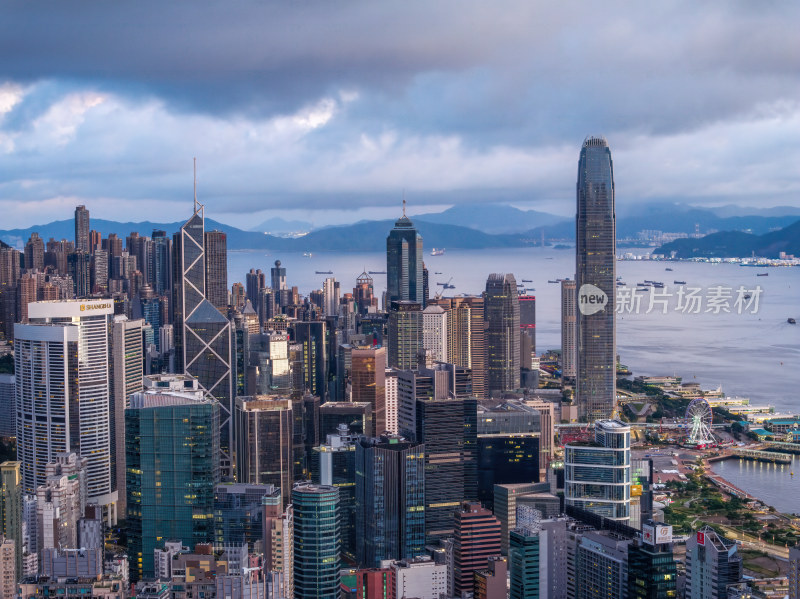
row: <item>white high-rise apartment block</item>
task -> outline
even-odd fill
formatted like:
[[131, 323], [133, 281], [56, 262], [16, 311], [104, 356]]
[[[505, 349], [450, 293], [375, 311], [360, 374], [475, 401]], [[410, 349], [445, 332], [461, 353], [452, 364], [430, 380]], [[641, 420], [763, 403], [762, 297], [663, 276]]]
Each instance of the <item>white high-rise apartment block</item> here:
[[399, 435], [398, 418], [398, 371], [394, 369], [386, 369], [385, 374], [385, 388], [386, 422], [386, 430], [396, 435]]
[[447, 362], [447, 312], [440, 306], [436, 305], [426, 306], [423, 312], [423, 348], [431, 353], [431, 360], [434, 362]]
[[323, 285], [323, 294], [324, 302], [323, 311], [326, 316], [338, 315], [338, 310], [340, 298], [339, 297], [340, 287], [334, 278], [325, 278]]
[[15, 350], [18, 458], [22, 463], [22, 479], [24, 494], [34, 494], [39, 486], [46, 483], [46, 465], [54, 461], [59, 453], [77, 453], [87, 459], [88, 503], [103, 506], [105, 517], [111, 522], [116, 522], [117, 493], [112, 489], [111, 470], [109, 357], [109, 333], [114, 304], [109, 300], [34, 301], [28, 305], [29, 324], [15, 324]]

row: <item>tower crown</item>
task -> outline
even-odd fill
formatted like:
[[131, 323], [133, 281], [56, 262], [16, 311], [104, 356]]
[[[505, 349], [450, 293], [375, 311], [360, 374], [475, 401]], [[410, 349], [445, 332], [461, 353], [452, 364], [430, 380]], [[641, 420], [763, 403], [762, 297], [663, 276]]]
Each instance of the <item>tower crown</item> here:
[[588, 136], [583, 143], [583, 148], [590, 147], [608, 147], [608, 142], [604, 136]]

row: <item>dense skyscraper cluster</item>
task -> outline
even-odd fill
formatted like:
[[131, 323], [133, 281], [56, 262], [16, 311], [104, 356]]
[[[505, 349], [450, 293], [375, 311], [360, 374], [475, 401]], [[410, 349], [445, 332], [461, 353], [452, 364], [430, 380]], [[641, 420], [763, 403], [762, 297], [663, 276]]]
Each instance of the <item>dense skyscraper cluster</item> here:
[[[652, 460], [631, 455], [631, 427], [616, 417], [614, 185], [610, 151], [604, 138], [587, 138], [579, 155], [576, 280], [561, 280], [562, 352], [536, 352], [536, 298], [510, 274], [488, 274], [483, 294], [443, 297], [450, 284], [438, 282], [432, 298], [420, 233], [404, 211], [386, 238], [387, 289], [382, 293], [369, 273], [354, 274], [352, 290], [329, 272], [305, 296], [291, 284], [291, 271], [277, 258], [267, 272], [228, 273], [226, 233], [205, 230], [204, 207], [195, 200], [190, 218], [170, 237], [166, 231], [121, 236], [92, 231], [87, 208], [75, 208], [75, 240], [29, 238], [22, 251], [0, 246], [0, 332], [14, 347], [14, 374], [0, 376], [0, 430], [16, 439], [18, 461], [0, 463], [0, 598], [86, 595], [156, 599], [382, 599], [676, 597], [670, 528], [654, 520]], [[734, 543], [709, 530], [687, 543], [687, 590], [730, 587], [742, 578]]]

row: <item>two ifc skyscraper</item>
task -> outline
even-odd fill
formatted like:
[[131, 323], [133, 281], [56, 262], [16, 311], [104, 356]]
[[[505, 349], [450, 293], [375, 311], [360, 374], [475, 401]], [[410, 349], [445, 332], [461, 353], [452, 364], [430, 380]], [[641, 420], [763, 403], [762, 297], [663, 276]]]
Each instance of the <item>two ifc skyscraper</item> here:
[[613, 417], [616, 406], [615, 264], [615, 220], [613, 167], [610, 149], [604, 137], [588, 137], [584, 142], [580, 154], [577, 183], [576, 249], [577, 336], [576, 395], [579, 417], [590, 422]]

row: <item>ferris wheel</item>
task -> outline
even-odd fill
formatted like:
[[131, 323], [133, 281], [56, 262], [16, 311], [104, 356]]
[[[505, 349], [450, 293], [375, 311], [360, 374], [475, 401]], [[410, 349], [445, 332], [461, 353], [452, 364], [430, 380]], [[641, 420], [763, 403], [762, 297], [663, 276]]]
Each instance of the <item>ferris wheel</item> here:
[[691, 445], [706, 445], [714, 442], [714, 437], [711, 429], [712, 421], [712, 410], [710, 405], [706, 399], [702, 398], [696, 398], [688, 405], [685, 416], [686, 425], [689, 430], [687, 443]]

